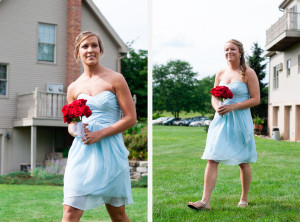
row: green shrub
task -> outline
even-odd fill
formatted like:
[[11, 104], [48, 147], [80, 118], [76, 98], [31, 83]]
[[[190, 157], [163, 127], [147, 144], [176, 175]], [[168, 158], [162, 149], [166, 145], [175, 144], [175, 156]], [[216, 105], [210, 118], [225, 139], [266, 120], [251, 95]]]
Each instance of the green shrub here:
[[129, 155], [129, 159], [136, 160], [147, 160], [147, 125], [146, 125], [142, 128], [141, 128], [139, 133], [137, 134], [124, 134], [123, 137], [125, 145], [126, 146], [130, 153]]
[[159, 117], [163, 117], [162, 113], [158, 112], [157, 112], [153, 114], [152, 117], [153, 120], [159, 118]]
[[263, 125], [264, 124], [264, 120], [258, 116], [255, 116], [253, 119], [253, 123], [257, 125]]
[[137, 124], [132, 127], [128, 129], [123, 133], [126, 135], [138, 134], [140, 133], [142, 128], [143, 128], [148, 124], [144, 122], [138, 122]]
[[133, 180], [132, 182], [131, 180], [131, 185], [132, 189], [134, 187], [141, 187], [139, 188], [147, 187], [147, 179], [148, 177], [146, 176], [141, 177], [138, 181]]
[[46, 173], [42, 170], [35, 168], [38, 169], [33, 171], [35, 175], [36, 176], [31, 176], [30, 173], [22, 172], [24, 171], [14, 172], [10, 173], [6, 175], [0, 176], [0, 184], [20, 184], [25, 185], [23, 184], [30, 185], [49, 185], [62, 186], [63, 184], [63, 175], [58, 175]]

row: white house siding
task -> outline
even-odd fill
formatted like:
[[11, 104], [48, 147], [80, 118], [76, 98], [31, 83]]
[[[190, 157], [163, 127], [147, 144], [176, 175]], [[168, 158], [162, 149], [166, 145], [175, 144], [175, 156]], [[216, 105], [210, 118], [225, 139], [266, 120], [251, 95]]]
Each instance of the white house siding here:
[[[30, 0], [22, 1], [13, 0], [9, 1], [1, 1], [0, 4], [0, 49], [0, 63], [8, 63], [8, 98], [0, 98], [0, 128], [12, 128], [13, 119], [15, 119], [17, 114], [17, 95], [34, 91], [36, 86], [41, 90], [45, 90], [47, 83], [54, 83], [65, 84], [65, 50], [66, 28], [66, 19], [67, 1], [55, 0], [49, 1], [45, 1], [41, 4], [40, 0]], [[37, 59], [38, 22], [56, 24], [56, 64], [38, 64]]]
[[89, 30], [93, 31], [99, 34], [104, 46], [104, 53], [100, 59], [100, 64], [110, 69], [117, 71], [118, 69], [118, 47], [116, 43], [112, 40], [112, 36], [107, 32], [105, 27], [103, 25], [99, 26], [99, 21], [94, 14], [92, 14], [90, 10], [89, 11], [87, 7], [85, 2], [82, 6], [82, 14], [81, 29], [82, 31]]
[[[300, 122], [299, 118], [300, 112], [300, 88], [299, 86], [300, 82], [300, 78], [298, 60], [298, 55], [300, 55], [300, 42], [292, 47], [283, 52], [278, 52], [270, 58], [269, 93], [269, 112], [268, 121], [269, 131], [271, 134], [274, 127], [278, 127], [280, 131], [281, 136], [285, 139], [296, 141], [300, 140], [300, 129], [299, 131]], [[282, 71], [279, 71], [279, 89], [273, 89], [273, 83], [274, 67], [282, 62], [283, 66]], [[291, 58], [291, 74], [287, 77], [287, 60]]]

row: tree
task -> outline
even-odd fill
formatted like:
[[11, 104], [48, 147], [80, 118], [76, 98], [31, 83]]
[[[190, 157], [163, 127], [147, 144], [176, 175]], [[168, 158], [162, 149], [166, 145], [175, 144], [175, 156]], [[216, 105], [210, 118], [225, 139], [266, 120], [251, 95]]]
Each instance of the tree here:
[[211, 114], [215, 113], [215, 111], [212, 106], [211, 103], [211, 98], [212, 96], [210, 92], [213, 87], [214, 87], [215, 75], [211, 76], [210, 76], [202, 78], [201, 80], [197, 80], [196, 85], [195, 94], [197, 103], [196, 108], [199, 112], [207, 114]]
[[266, 67], [266, 63], [264, 63], [265, 59], [266, 58], [262, 55], [264, 51], [259, 46], [257, 42], [255, 42], [251, 48], [252, 54], [251, 56], [247, 56], [247, 60], [250, 67], [256, 72], [259, 82], [260, 89], [261, 101], [259, 105], [255, 107], [251, 108], [252, 117], [253, 116], [258, 116], [262, 118], [267, 118], [268, 114], [268, 90], [267, 83], [263, 83], [266, 74], [265, 71]]
[[197, 73], [193, 72], [191, 65], [187, 62], [179, 60], [171, 60], [165, 65], [154, 65], [153, 72], [153, 79], [154, 83], [153, 88], [153, 99], [154, 111], [167, 111], [172, 113], [174, 117], [178, 118], [181, 111], [189, 112], [196, 109], [195, 103], [196, 104], [195, 87], [196, 77]]
[[129, 52], [121, 61], [121, 69], [130, 89], [132, 95], [136, 95], [137, 99], [136, 109], [138, 117], [147, 117], [147, 74], [148, 54], [147, 50], [140, 50], [136, 51], [129, 47]]

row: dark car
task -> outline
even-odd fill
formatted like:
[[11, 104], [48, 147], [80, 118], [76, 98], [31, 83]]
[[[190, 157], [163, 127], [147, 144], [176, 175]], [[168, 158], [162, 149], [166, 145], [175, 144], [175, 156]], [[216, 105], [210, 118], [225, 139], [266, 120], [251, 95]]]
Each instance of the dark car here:
[[174, 118], [171, 118], [167, 120], [162, 122], [162, 125], [173, 125], [173, 122], [176, 121], [180, 120], [182, 118], [178, 118], [172, 117]]

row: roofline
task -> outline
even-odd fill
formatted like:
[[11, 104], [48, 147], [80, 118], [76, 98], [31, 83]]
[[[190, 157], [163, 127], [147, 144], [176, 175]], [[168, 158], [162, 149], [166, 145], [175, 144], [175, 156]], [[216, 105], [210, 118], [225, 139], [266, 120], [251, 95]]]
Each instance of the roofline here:
[[85, 0], [85, 1], [93, 11], [98, 18], [101, 23], [102, 23], [109, 33], [114, 39], [120, 48], [119, 47], [119, 52], [122, 53], [126, 53], [130, 50], [117, 33], [109, 23], [92, 0]]
[[279, 5], [279, 9], [285, 9], [287, 6], [292, 0], [285, 0]]
[[266, 57], [271, 57], [276, 54], [276, 51], [269, 51], [263, 56]]

